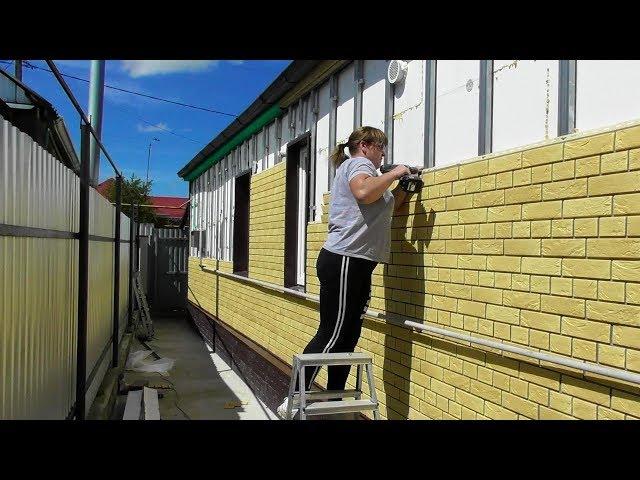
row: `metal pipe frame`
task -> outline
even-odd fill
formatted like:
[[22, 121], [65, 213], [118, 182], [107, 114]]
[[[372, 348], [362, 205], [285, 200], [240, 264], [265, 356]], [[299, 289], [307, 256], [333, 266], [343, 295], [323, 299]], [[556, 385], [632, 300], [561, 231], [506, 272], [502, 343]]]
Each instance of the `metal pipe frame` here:
[[576, 92], [577, 64], [577, 60], [559, 60], [559, 81], [558, 104], [558, 136], [561, 136], [573, 133], [576, 126]]
[[[547, 362], [632, 383], [640, 385], [640, 374], [610, 367], [606, 367], [557, 355], [540, 352], [517, 346], [478, 337], [420, 323], [395, 314], [387, 314], [367, 308], [366, 315], [404, 328], [413, 329], [428, 333], [488, 347]], [[213, 269], [203, 267], [202, 270], [210, 273], [214, 273], [220, 276], [253, 284], [310, 301], [319, 304], [319, 296], [308, 294], [274, 284]]]
[[115, 193], [116, 197], [115, 224], [114, 253], [114, 280], [113, 311], [113, 349], [112, 366], [117, 368], [118, 364], [119, 327], [120, 313], [119, 297], [120, 291], [120, 247], [121, 225], [121, 210], [122, 176], [116, 176], [116, 189]]
[[479, 91], [479, 119], [478, 142], [478, 155], [484, 155], [492, 152], [492, 126], [493, 114], [492, 110], [493, 104], [493, 76], [494, 64], [493, 60], [480, 60]]

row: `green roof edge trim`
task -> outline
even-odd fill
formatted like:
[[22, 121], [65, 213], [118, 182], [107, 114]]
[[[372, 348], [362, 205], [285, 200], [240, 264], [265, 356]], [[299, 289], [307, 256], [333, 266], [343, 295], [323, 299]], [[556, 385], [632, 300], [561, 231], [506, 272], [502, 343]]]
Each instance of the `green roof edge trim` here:
[[277, 103], [264, 112], [227, 142], [220, 147], [193, 170], [189, 174], [185, 175], [184, 180], [191, 181], [195, 180], [209, 168], [214, 165], [235, 147], [239, 145], [263, 127], [272, 120], [279, 116], [282, 110]]

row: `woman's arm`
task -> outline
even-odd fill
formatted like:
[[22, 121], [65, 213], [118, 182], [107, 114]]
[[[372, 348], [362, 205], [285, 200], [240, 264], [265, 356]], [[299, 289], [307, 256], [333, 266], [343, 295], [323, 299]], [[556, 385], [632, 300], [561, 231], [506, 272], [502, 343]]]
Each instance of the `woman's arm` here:
[[377, 201], [395, 180], [406, 174], [410, 173], [409, 169], [403, 165], [399, 165], [390, 171], [379, 176], [371, 176], [365, 173], [356, 175], [349, 183], [350, 188], [352, 193], [358, 202], [364, 204], [369, 204]]

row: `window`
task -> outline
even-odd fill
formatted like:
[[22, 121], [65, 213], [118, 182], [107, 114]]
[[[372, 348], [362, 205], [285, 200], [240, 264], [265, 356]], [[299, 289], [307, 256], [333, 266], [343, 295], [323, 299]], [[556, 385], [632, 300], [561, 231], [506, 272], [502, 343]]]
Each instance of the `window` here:
[[247, 276], [248, 272], [249, 246], [249, 213], [250, 191], [250, 178], [251, 174], [249, 172], [235, 178], [235, 205], [233, 222], [234, 226], [233, 231], [233, 272]]
[[287, 153], [285, 207], [285, 243], [284, 278], [285, 286], [303, 289], [305, 285], [306, 261], [306, 228], [308, 220], [309, 191], [308, 184], [310, 161], [310, 137], [307, 132], [288, 146]]

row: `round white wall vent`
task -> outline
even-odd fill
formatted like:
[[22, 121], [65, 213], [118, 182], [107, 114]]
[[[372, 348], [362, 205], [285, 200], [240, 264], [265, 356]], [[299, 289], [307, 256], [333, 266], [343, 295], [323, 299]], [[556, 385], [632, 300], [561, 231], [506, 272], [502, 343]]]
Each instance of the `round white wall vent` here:
[[401, 60], [391, 60], [389, 63], [387, 75], [388, 81], [392, 84], [394, 84], [402, 82], [406, 76], [408, 68], [408, 62]]

